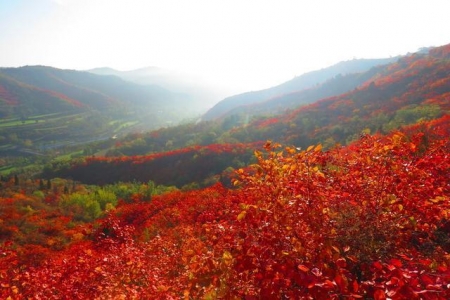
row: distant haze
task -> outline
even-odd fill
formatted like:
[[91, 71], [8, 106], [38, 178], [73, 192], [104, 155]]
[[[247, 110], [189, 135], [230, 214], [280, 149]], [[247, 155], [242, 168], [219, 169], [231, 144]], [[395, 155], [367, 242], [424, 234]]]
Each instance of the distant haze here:
[[307, 1], [197, 0], [188, 1], [160, 0], [0, 0], [0, 67], [14, 67], [26, 65], [45, 65], [60, 68], [84, 70], [100, 67], [110, 67], [122, 71], [153, 66], [195, 75], [203, 80], [237, 92], [261, 89], [276, 85], [309, 71], [323, 68], [344, 60], [356, 58], [380, 58], [415, 52], [421, 47], [436, 46], [450, 43], [448, 15], [450, 4], [448, 0], [409, 1], [400, 0], [392, 1], [382, 0], [372, 1], [352, 0]]

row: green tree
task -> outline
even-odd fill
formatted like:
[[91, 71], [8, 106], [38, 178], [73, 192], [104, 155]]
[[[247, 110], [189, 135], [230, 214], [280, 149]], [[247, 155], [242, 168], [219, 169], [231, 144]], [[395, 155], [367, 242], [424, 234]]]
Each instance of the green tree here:
[[60, 206], [64, 212], [69, 215], [73, 215], [74, 219], [88, 222], [93, 220], [99, 217], [102, 213], [101, 207], [99, 203], [88, 194], [74, 193], [70, 195], [64, 195], [60, 202]]
[[105, 211], [107, 204], [111, 204], [114, 208], [117, 204], [118, 200], [117, 201], [117, 197], [113, 192], [106, 190], [102, 189], [98, 189], [95, 193], [93, 197], [94, 200], [99, 203], [101, 209]]

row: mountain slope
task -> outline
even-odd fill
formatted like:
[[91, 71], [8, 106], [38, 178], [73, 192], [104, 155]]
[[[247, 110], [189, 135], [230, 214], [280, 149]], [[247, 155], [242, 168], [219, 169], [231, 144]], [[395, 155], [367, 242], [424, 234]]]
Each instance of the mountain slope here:
[[281, 114], [290, 109], [294, 109], [306, 104], [312, 103], [318, 100], [347, 92], [356, 88], [360, 85], [366, 82], [378, 74], [380, 67], [375, 67], [368, 71], [361, 73], [352, 73], [345, 75], [338, 75], [322, 83], [312, 87], [298, 91], [277, 96], [274, 97], [262, 102], [253, 103], [248, 105], [242, 105], [234, 108], [225, 113], [221, 118], [232, 117], [235, 121], [242, 122], [243, 119], [248, 119], [254, 116], [263, 115], [272, 115]]
[[157, 86], [144, 86], [125, 81], [117, 77], [111, 76], [100, 76], [85, 72], [70, 70], [63, 70], [49, 67], [39, 66], [29, 66], [18, 68], [8, 68], [0, 69], [1, 73], [24, 83], [38, 87], [43, 89], [55, 91], [76, 99], [82, 103], [93, 108], [102, 109], [114, 103], [117, 104], [121, 102], [125, 104], [148, 104], [159, 105], [163, 99], [166, 103], [176, 100], [181, 95], [177, 95]]
[[202, 120], [211, 120], [218, 117], [221, 117], [229, 111], [239, 106], [252, 104], [262, 102], [274, 97], [306, 89], [322, 83], [340, 74], [343, 75], [351, 73], [357, 73], [366, 71], [375, 66], [386, 64], [396, 61], [398, 58], [387, 58], [385, 59], [357, 59], [349, 61], [341, 62], [325, 69], [315, 71], [304, 74], [280, 85], [263, 90], [249, 92], [229, 97], [220, 102], [203, 115]]
[[74, 111], [82, 111], [84, 104], [63, 94], [53, 91], [40, 88], [20, 82], [12, 78], [0, 73], [0, 116], [6, 118], [6, 117], [15, 115], [23, 119], [30, 115], [36, 115], [54, 113], [71, 110]]
[[84, 143], [90, 141], [103, 140], [121, 133], [133, 130], [150, 130], [173, 124], [194, 116], [189, 110], [190, 104], [189, 100], [184, 94], [172, 92], [155, 85], [142, 85], [126, 81], [116, 76], [102, 76], [80, 71], [65, 70], [42, 66], [27, 66], [18, 68], [0, 68], [0, 133], [0, 139], [3, 143], [0, 151], [6, 150], [8, 155], [18, 153], [17, 147], [33, 148], [33, 152], [48, 149], [49, 145], [66, 145], [74, 143]]
[[429, 54], [415, 54], [401, 58], [398, 62], [382, 67], [375, 77], [352, 91], [339, 95], [330, 97], [300, 108], [270, 121], [264, 120], [256, 121], [244, 127], [236, 128], [229, 137], [243, 142], [269, 139], [302, 146], [327, 141], [328, 145], [347, 142], [358, 137], [363, 130], [374, 132], [378, 131], [387, 132], [400, 126], [414, 123], [420, 120], [434, 119], [450, 111], [450, 62], [449, 57], [450, 45], [430, 50]]

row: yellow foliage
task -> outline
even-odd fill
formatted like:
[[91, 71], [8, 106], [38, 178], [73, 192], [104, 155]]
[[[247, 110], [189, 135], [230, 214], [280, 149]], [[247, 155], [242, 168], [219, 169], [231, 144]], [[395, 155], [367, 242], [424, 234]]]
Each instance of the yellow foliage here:
[[243, 211], [237, 216], [237, 220], [239, 221], [245, 218], [247, 212], [245, 210]]

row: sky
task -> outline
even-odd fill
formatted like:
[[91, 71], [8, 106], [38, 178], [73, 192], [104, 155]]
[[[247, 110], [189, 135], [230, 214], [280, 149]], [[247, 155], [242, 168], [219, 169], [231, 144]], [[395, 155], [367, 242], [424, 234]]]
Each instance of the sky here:
[[196, 75], [210, 82], [242, 91], [256, 90], [273, 86], [310, 71], [327, 67], [338, 62], [358, 58], [380, 58], [400, 55], [417, 51], [420, 47], [438, 46], [450, 43], [450, 23], [448, 19], [450, 1], [446, 0], [375, 0], [298, 0], [294, 1], [278, 0], [268, 1], [258, 0], [22, 0], [0, 0], [0, 67], [16, 67], [26, 65], [44, 65], [67, 69], [85, 70], [98, 67], [109, 67], [123, 71], [152, 66]]

